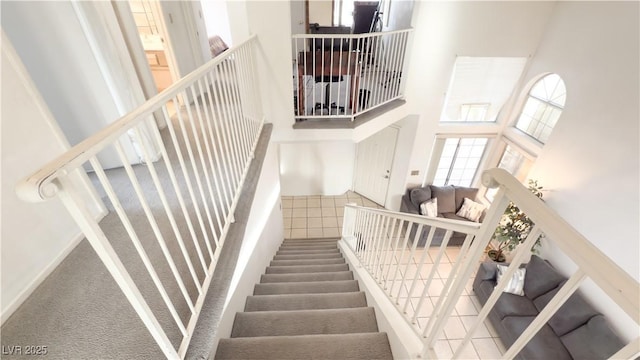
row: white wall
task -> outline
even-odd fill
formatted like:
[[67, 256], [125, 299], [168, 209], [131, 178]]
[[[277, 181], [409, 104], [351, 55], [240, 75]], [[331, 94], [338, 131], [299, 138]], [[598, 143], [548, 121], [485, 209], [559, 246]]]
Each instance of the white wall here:
[[[436, 133], [444, 131], [438, 124], [456, 56], [481, 56], [528, 57], [534, 54], [555, 3], [551, 2], [424, 2], [417, 1], [414, 5], [412, 22], [414, 30], [410, 51], [408, 55], [409, 66], [406, 87], [406, 96], [410, 114], [419, 114], [420, 120], [410, 162], [410, 170], [419, 170], [419, 175], [407, 177], [407, 184], [421, 184], [425, 177]], [[446, 131], [459, 131], [455, 127]]]
[[231, 47], [233, 43], [229, 23], [229, 17], [227, 9], [227, 5], [225, 1], [209, 1], [203, 0], [201, 4], [204, 18], [208, 37], [216, 35], [220, 36], [227, 45]]
[[[58, 199], [36, 204], [25, 202], [17, 197], [15, 187], [19, 182], [46, 163], [67, 150], [69, 145], [34, 85], [8, 39], [3, 32], [2, 45], [2, 66], [1, 157], [2, 186], [1, 235], [1, 317], [3, 323], [41, 282], [77, 244], [82, 237], [79, 230]], [[85, 194], [95, 215], [101, 210], [99, 200]], [[73, 176], [73, 180], [86, 189], [88, 183], [86, 177]]]
[[351, 141], [334, 141], [332, 142], [310, 142], [280, 143], [280, 170], [282, 186], [282, 194], [286, 196], [315, 195], [341, 195], [352, 187], [354, 173], [356, 144]]
[[[75, 9], [70, 1], [42, 2], [7, 2], [2, 4], [2, 27], [11, 41], [39, 91], [69, 142], [74, 145], [98, 131], [123, 115], [124, 111], [111, 91], [124, 90], [123, 98], [132, 95], [134, 89], [123, 81], [119, 82], [111, 82], [103, 76], [100, 64], [89, 44]], [[104, 153], [100, 159], [104, 167], [109, 168], [121, 164], [114, 153]], [[132, 162], [137, 160], [131, 144], [125, 143], [125, 148]], [[105, 49], [112, 49], [111, 44], [104, 44]], [[111, 20], [115, 22], [115, 16], [111, 13]]]
[[309, 0], [309, 24], [317, 23], [321, 26], [333, 26], [332, 22], [333, 8], [333, 0]]
[[[633, 277], [640, 281], [640, 267], [638, 261], [640, 250], [638, 220], [640, 216], [640, 181], [638, 157], [640, 153], [639, 99], [640, 59], [639, 17], [640, 7], [637, 2], [562, 2], [557, 5], [542, 42], [526, 76], [526, 81], [545, 72], [556, 72], [564, 79], [567, 89], [567, 102], [559, 121], [529, 175], [550, 191], [545, 196], [547, 203], [582, 234]], [[637, 336], [637, 326], [619, 321], [622, 317], [600, 298], [597, 292], [586, 288], [588, 295], [628, 338]], [[569, 272], [571, 266], [550, 247], [544, 254], [557, 267]]]
[[252, 295], [254, 285], [260, 281], [260, 275], [264, 273], [265, 269], [269, 264], [283, 240], [283, 221], [280, 197], [280, 186], [278, 169], [277, 144], [270, 143], [267, 150], [248, 221], [236, 268], [222, 315], [216, 333], [215, 345], [211, 353], [215, 353], [219, 339], [226, 338], [230, 336], [236, 312], [243, 311], [247, 296]]

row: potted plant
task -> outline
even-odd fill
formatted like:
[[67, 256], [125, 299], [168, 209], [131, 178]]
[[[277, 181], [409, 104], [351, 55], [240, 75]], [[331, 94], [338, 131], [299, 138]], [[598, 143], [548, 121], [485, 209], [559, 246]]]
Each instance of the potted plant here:
[[[498, 226], [495, 231], [493, 237], [498, 243], [497, 249], [492, 249], [487, 252], [488, 257], [494, 261], [501, 262], [505, 262], [505, 252], [511, 252], [526, 239], [530, 232], [534, 224], [532, 220], [528, 217], [511, 201], [505, 211]], [[542, 191], [543, 187], [538, 185], [537, 180], [528, 180], [528, 189], [537, 197], [542, 199]], [[535, 253], [540, 245], [541, 235], [530, 250]]]

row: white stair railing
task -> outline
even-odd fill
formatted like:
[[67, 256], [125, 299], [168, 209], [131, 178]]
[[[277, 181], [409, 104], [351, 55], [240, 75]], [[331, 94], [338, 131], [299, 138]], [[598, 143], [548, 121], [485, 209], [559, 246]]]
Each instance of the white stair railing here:
[[[234, 213], [264, 122], [258, 90], [255, 53], [256, 36], [230, 49], [183, 78], [133, 111], [79, 144], [29, 177], [17, 187], [18, 194], [25, 200], [36, 202], [60, 198], [141, 319], [167, 358], [172, 359], [184, 358], [230, 226], [234, 219]], [[85, 168], [110, 211], [109, 226], [97, 221], [89, 210], [93, 205], [87, 203], [69, 175]], [[103, 156], [116, 157], [123, 167], [105, 170], [98, 158]], [[135, 250], [143, 264], [125, 263], [122, 251]], [[139, 164], [133, 164], [123, 147], [131, 143], [140, 159]], [[163, 113], [167, 120], [166, 128], [159, 131], [151, 115]], [[147, 299], [159, 293], [165, 308], [153, 308]], [[140, 286], [145, 272], [154, 284], [153, 293]], [[169, 311], [171, 320], [157, 318], [155, 314]], [[135, 278], [130, 271], [133, 267], [144, 274]], [[174, 337], [176, 327], [181, 338]], [[125, 231], [113, 231], [117, 226]]]
[[[516, 249], [504, 277], [508, 280], [527, 258], [529, 250], [541, 234], [556, 244], [578, 267], [548, 304], [503, 355], [502, 359], [510, 359], [515, 357], [579, 287], [584, 280], [589, 278], [636, 323], [640, 323], [640, 284], [593, 245], [507, 172], [502, 169], [490, 169], [483, 174], [483, 185], [499, 190], [482, 224], [426, 217], [349, 205], [345, 206], [342, 237], [348, 249], [354, 252], [361, 264], [395, 304], [399, 314], [411, 324], [415, 333], [423, 339], [424, 348], [420, 356], [427, 358], [437, 358], [434, 348], [465, 289], [469, 289], [469, 282], [484, 257], [484, 253], [501, 218], [510, 201], [515, 203], [536, 224], [523, 244]], [[453, 231], [466, 235], [436, 302], [426, 316], [424, 306], [431, 285]], [[474, 334], [482, 325], [509, 281], [500, 281], [480, 311], [476, 320], [466, 331], [466, 336], [453, 351], [453, 358], [460, 358], [464, 349], [469, 345]], [[611, 358], [634, 359], [638, 354], [639, 337], [630, 342]], [[438, 231], [445, 234], [439, 247], [429, 247]], [[422, 230], [428, 230], [428, 235], [424, 244], [418, 244]], [[417, 305], [410, 311], [409, 302], [412, 297], [417, 300]], [[417, 321], [418, 314], [429, 319], [421, 323]]]
[[403, 69], [405, 69], [406, 51], [411, 29], [361, 34], [301, 34], [293, 35], [293, 49], [295, 53], [294, 68], [294, 82], [296, 105], [296, 120], [324, 118], [343, 118], [353, 121], [356, 116], [403, 97], [404, 93]]

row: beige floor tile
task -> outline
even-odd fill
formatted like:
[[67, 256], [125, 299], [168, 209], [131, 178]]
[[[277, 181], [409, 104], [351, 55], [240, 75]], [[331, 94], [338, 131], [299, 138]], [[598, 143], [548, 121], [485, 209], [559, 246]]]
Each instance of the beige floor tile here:
[[446, 359], [451, 359], [453, 355], [453, 353], [450, 346], [448, 341], [446, 340], [437, 340], [435, 345], [434, 347], [434, 351], [437, 357], [435, 358], [443, 360]]
[[344, 207], [336, 207], [336, 216], [342, 217], [344, 214]]
[[348, 203], [349, 203], [348, 199], [346, 197], [344, 198], [337, 198], [334, 200], [335, 204], [335, 206], [343, 206]]
[[287, 239], [291, 238], [291, 229], [285, 229], [284, 234], [284, 238]]
[[336, 217], [336, 209], [333, 207], [323, 207], [321, 211], [322, 213], [322, 217]]
[[314, 217], [312, 218], [308, 218], [307, 221], [307, 228], [311, 229], [312, 228], [322, 228], [323, 226], [322, 218], [318, 217]]
[[323, 227], [326, 228], [337, 228], [338, 226], [336, 217], [323, 217], [322, 219]]
[[308, 195], [310, 196], [306, 196], [307, 200], [312, 199], [320, 199], [321, 197], [321, 195]]
[[289, 208], [284, 209], [283, 207], [282, 211], [283, 217], [286, 218], [291, 218], [292, 216], [292, 210], [293, 209]]
[[310, 238], [322, 238], [323, 236], [323, 229], [321, 228], [308, 228], [307, 231], [307, 236]]
[[307, 229], [305, 228], [303, 229], [292, 229], [291, 232], [291, 236], [290, 238], [294, 239], [298, 239], [307, 238]]
[[294, 196], [293, 199], [296, 200], [306, 200], [307, 197], [305, 196]]
[[307, 202], [306, 198], [300, 199], [294, 198], [292, 207], [295, 208], [306, 208], [307, 206]]
[[345, 192], [345, 193], [338, 195], [334, 196], [335, 199], [346, 199], [348, 196], [348, 192]]
[[455, 316], [451, 316], [447, 321], [446, 326], [445, 324], [444, 331], [445, 335], [448, 340], [457, 339], [463, 339], [466, 335], [466, 330], [464, 327], [462, 322], [459, 317]]
[[322, 217], [322, 213], [321, 208], [317, 207], [319, 208], [307, 208], [307, 217]]
[[310, 198], [312, 199], [307, 199], [307, 207], [310, 208], [320, 208], [321, 206], [321, 202], [320, 198]]
[[293, 209], [292, 210], [292, 218], [306, 218], [307, 216], [307, 209], [305, 208], [295, 208]]
[[291, 209], [293, 204], [293, 200], [289, 199], [283, 199], [282, 201], [282, 205], [283, 209]]
[[323, 236], [326, 237], [339, 237], [340, 235], [338, 229], [339, 228], [327, 228], [325, 227], [321, 230], [323, 230]]
[[[479, 357], [472, 343], [469, 343], [462, 351], [459, 357], [457, 358], [464, 359], [468, 359], [470, 360], [479, 359]], [[449, 344], [455, 355], [455, 353], [459, 346], [462, 342], [462, 340], [449, 340]]]
[[461, 316], [477, 315], [479, 313], [478, 312], [469, 296], [461, 296], [458, 300], [455, 307], [457, 314]]
[[490, 338], [486, 338], [484, 339], [472, 339], [472, 343], [477, 352], [480, 359], [496, 359], [500, 358], [502, 354], [500, 350], [494, 341]]
[[281, 196], [281, 199], [284, 200], [292, 200], [293, 198], [293, 196]]
[[335, 207], [335, 202], [333, 198], [321, 198], [321, 206], [324, 207]]
[[417, 305], [421, 302], [419, 297], [412, 297], [411, 300], [412, 305], [415, 310], [418, 310], [418, 317], [430, 317], [433, 312], [433, 305], [428, 297], [426, 297], [420, 306], [419, 310]]
[[[484, 324], [481, 324], [471, 337], [475, 339], [484, 338], [490, 338], [492, 337], [486, 326]], [[469, 331], [475, 323], [477, 319], [477, 316], [459, 316], [466, 330]]]
[[358, 206], [363, 206], [363, 200], [360, 198], [356, 198], [358, 199], [354, 199], [351, 201], [350, 199], [350, 203], [354, 203]]
[[291, 228], [294, 229], [306, 229], [307, 227], [307, 218], [292, 218], [292, 224]]
[[291, 229], [292, 222], [292, 218], [285, 218], [283, 219], [284, 229]]

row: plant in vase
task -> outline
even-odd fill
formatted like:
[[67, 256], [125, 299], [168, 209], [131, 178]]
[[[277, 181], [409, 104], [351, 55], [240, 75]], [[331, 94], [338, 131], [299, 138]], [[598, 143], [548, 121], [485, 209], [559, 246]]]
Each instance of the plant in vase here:
[[[498, 243], [498, 247], [487, 252], [490, 259], [497, 262], [505, 262], [505, 252], [511, 252], [519, 245], [526, 240], [534, 224], [532, 220], [528, 217], [511, 201], [505, 211], [498, 226], [495, 231], [493, 237]], [[529, 190], [537, 197], [542, 199], [542, 191], [543, 187], [538, 185], [537, 180], [529, 180], [528, 185]], [[543, 235], [540, 235], [531, 249], [532, 252], [536, 253]]]

